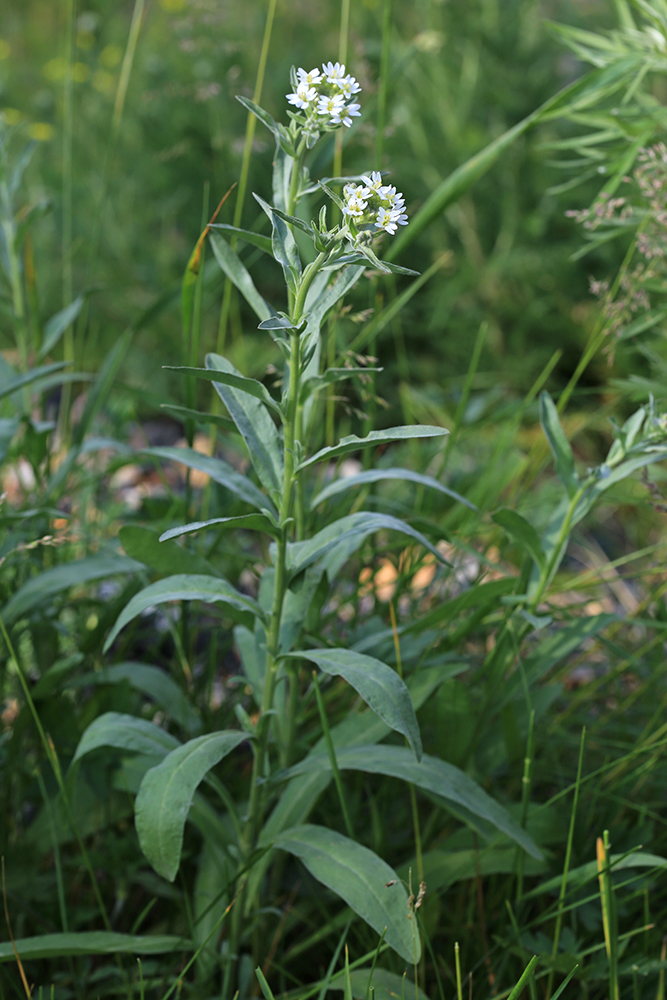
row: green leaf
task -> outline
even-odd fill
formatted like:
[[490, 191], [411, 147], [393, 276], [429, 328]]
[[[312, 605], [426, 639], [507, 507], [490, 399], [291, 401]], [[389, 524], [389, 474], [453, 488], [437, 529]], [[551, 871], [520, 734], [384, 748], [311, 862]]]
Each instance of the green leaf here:
[[[194, 522], [167, 530], [160, 537], [160, 542], [204, 529], [213, 526], [218, 526], [221, 530], [240, 529], [263, 531], [275, 537], [279, 536], [279, 531], [274, 521], [262, 514], [251, 514], [233, 517], [215, 518], [206, 521]], [[180, 552], [184, 551], [179, 547]]]
[[576, 493], [578, 486], [578, 480], [575, 470], [573, 453], [562, 428], [556, 407], [548, 393], [544, 390], [540, 396], [540, 420], [554, 458], [557, 474], [564, 486], [570, 498]]
[[292, 577], [326, 555], [328, 559], [325, 567], [331, 578], [339, 568], [369, 535], [381, 530], [389, 530], [398, 532], [412, 538], [429, 551], [443, 564], [450, 565], [440, 552], [419, 532], [403, 521], [388, 515], [364, 511], [359, 512], [336, 520], [306, 541], [288, 544], [288, 568]]
[[143, 589], [130, 600], [119, 616], [104, 645], [104, 652], [107, 651], [122, 628], [145, 610], [164, 603], [180, 600], [200, 600], [206, 603], [224, 603], [241, 611], [249, 612], [258, 617], [262, 617], [262, 612], [256, 601], [239, 592], [223, 579], [205, 575], [189, 574], [179, 574], [159, 581]]
[[80, 295], [68, 306], [51, 317], [44, 326], [42, 346], [37, 356], [37, 360], [43, 360], [57, 344], [65, 332], [77, 318], [85, 302], [85, 296]]
[[273, 311], [258, 292], [249, 273], [237, 255], [231, 248], [224, 238], [214, 233], [210, 233], [209, 237], [216, 261], [222, 270], [240, 292], [261, 321], [269, 318]]
[[[336, 749], [337, 766], [342, 770], [348, 769], [394, 777], [404, 780], [443, 800], [457, 804], [484, 820], [518, 844], [530, 855], [539, 860], [542, 856], [532, 839], [502, 806], [491, 797], [461, 770], [437, 758], [424, 755], [418, 763], [407, 748], [387, 745], [370, 745]], [[287, 777], [302, 775], [312, 771], [330, 770], [331, 764], [327, 754], [322, 753], [318, 755], [311, 755], [285, 773]]]
[[70, 361], [63, 361], [50, 364], [35, 368], [23, 374], [15, 376], [8, 380], [3, 380], [0, 386], [0, 399], [7, 397], [27, 386], [40, 380], [71, 365]]
[[201, 730], [202, 725], [199, 713], [189, 702], [186, 694], [166, 671], [158, 667], [133, 661], [126, 661], [110, 666], [103, 666], [98, 672], [82, 674], [64, 686], [83, 687], [93, 685], [116, 684], [126, 682], [134, 689], [149, 696], [156, 704], [160, 705], [173, 720], [189, 732]]
[[172, 575], [180, 573], [196, 573], [217, 576], [217, 572], [205, 558], [182, 547], [173, 542], [165, 545], [155, 532], [149, 528], [137, 525], [126, 525], [119, 529], [119, 539], [127, 554], [138, 561], [164, 575]]
[[[302, 825], [276, 836], [274, 846], [298, 857], [315, 878], [339, 896], [380, 935], [385, 931], [385, 941], [407, 962], [419, 962], [421, 955], [420, 936], [416, 929], [413, 942], [412, 922], [408, 916], [407, 892], [393, 870], [372, 851], [335, 831], [312, 825]], [[387, 887], [388, 882], [397, 883]]]
[[268, 319], [263, 321], [258, 325], [258, 329], [263, 330], [288, 330], [297, 329], [292, 322], [287, 316], [281, 314], [272, 316]]
[[141, 849], [155, 870], [170, 881], [174, 880], [179, 866], [185, 822], [197, 788], [209, 770], [248, 737], [244, 732], [224, 731], [205, 735], [192, 740], [169, 753], [161, 763], [147, 772], [141, 784], [135, 805], [135, 821]]
[[284, 150], [290, 155], [294, 155], [294, 151], [292, 147], [291, 138], [285, 127], [275, 121], [271, 115], [253, 101], [237, 94], [235, 98], [263, 124], [270, 130], [282, 148], [288, 147]]
[[164, 756], [179, 745], [179, 741], [169, 733], [152, 723], [134, 716], [113, 712], [107, 712], [95, 719], [87, 728], [80, 740], [72, 760], [72, 765], [87, 754], [102, 747], [110, 747], [153, 756]]
[[530, 555], [540, 569], [544, 568], [545, 556], [539, 536], [533, 525], [517, 512], [508, 508], [500, 508], [491, 515], [494, 522], [504, 529], [511, 538]]
[[348, 453], [379, 444], [403, 440], [443, 436], [449, 433], [445, 428], [425, 425], [409, 425], [372, 432], [363, 439], [354, 434], [343, 438], [337, 445], [323, 448], [314, 455], [300, 463], [297, 468], [297, 472], [318, 462], [332, 459]]
[[419, 474], [410, 470], [401, 468], [389, 468], [385, 469], [374, 469], [363, 472], [357, 475], [336, 479], [317, 494], [310, 502], [310, 510], [314, 510], [323, 501], [346, 491], [351, 488], [375, 482], [387, 480], [405, 480], [434, 489], [460, 502], [473, 511], [479, 510], [473, 504], [455, 491], [450, 489], [432, 477]]
[[[227, 408], [245, 442], [251, 461], [260, 480], [275, 501], [279, 498], [282, 488], [284, 468], [282, 448], [278, 431], [262, 402], [233, 387], [214, 383], [217, 392]], [[212, 370], [239, 374], [228, 360], [217, 354], [207, 354], [205, 359], [206, 367]]]
[[264, 385], [260, 381], [243, 376], [234, 370], [230, 371], [204, 368], [196, 368], [181, 366], [162, 366], [168, 370], [172, 370], [181, 374], [193, 376], [202, 379], [230, 386], [261, 401], [279, 416], [281, 412], [279, 404], [273, 399]]
[[296, 293], [296, 282], [301, 274], [302, 268], [297, 246], [293, 235], [282, 214], [274, 212], [271, 206], [258, 195], [254, 193], [255, 198], [269, 218], [272, 224], [272, 253], [274, 257], [282, 267], [286, 283], [292, 292]]
[[251, 244], [267, 254], [272, 256], [272, 245], [270, 237], [251, 231], [225, 224], [211, 223], [209, 229], [221, 229], [233, 233], [242, 240]]
[[417, 760], [422, 758], [422, 747], [419, 728], [410, 694], [404, 682], [394, 670], [375, 658], [347, 649], [314, 649], [314, 650], [290, 652], [290, 658], [307, 659], [315, 663], [323, 672], [333, 676], [340, 676], [355, 689], [365, 702], [390, 728], [406, 737]]
[[176, 462], [209, 475], [211, 479], [254, 507], [261, 509], [266, 507], [277, 517], [277, 511], [270, 498], [265, 494], [250, 480], [222, 459], [208, 456], [188, 448], [156, 447], [145, 450], [141, 453], [169, 461]]
[[46, 606], [52, 597], [70, 588], [119, 574], [126, 574], [138, 571], [144, 567], [133, 559], [112, 555], [93, 556], [47, 570], [32, 578], [17, 591], [1, 611], [4, 624], [8, 626], [38, 606]]
[[[660, 856], [639, 851], [633, 851], [633, 853], [612, 855], [609, 858], [609, 866], [614, 871], [618, 871], [639, 868], [648, 868], [657, 871], [664, 871], [667, 867], [667, 859]], [[570, 891], [578, 889], [592, 882], [597, 882], [599, 873], [597, 862], [592, 861], [571, 870], [567, 874], [567, 887]], [[553, 878], [543, 881], [533, 889], [525, 894], [525, 898], [534, 897], [559, 891], [564, 877], [560, 875]]]
[[[374, 969], [368, 968], [355, 969], [350, 971], [350, 981], [353, 1000], [369, 1000], [368, 985], [370, 980], [373, 989], [372, 1000], [401, 1000], [405, 997], [411, 999], [417, 995], [419, 1000], [428, 1000], [427, 995], [420, 989], [416, 992], [414, 983], [397, 974], [376, 966]], [[328, 987], [328, 991], [343, 991], [345, 987], [345, 979], [344, 972], [338, 972], [331, 980]]]
[[[29, 938], [19, 938], [13, 942], [22, 961], [82, 955], [125, 954], [150, 955], [155, 954], [171, 954], [181, 951], [192, 951], [192, 944], [189, 940], [169, 935], [134, 935], [103, 931], [83, 931], [79, 932], [45, 934]], [[16, 961], [11, 941], [0, 943], [0, 962]]]

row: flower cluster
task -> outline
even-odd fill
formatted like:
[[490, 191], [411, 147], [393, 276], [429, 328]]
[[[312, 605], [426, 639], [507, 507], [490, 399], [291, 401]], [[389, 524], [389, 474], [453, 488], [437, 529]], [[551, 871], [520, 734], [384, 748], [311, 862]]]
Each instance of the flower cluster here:
[[352, 125], [352, 118], [360, 115], [360, 105], [350, 101], [353, 95], [360, 92], [361, 88], [354, 77], [345, 74], [345, 64], [327, 62], [322, 65], [322, 73], [316, 68], [308, 72], [301, 68], [292, 71], [293, 92], [287, 95], [288, 102], [306, 114], [307, 120], [318, 127], [325, 125], [336, 126], [342, 124], [348, 127]]
[[354, 220], [357, 229], [369, 226], [394, 234], [397, 230], [398, 225], [406, 225], [408, 220], [404, 210], [405, 201], [403, 195], [390, 185], [383, 185], [380, 171], [373, 171], [370, 176], [361, 175], [362, 184], [349, 183], [343, 188], [344, 204], [343, 212], [349, 219]]

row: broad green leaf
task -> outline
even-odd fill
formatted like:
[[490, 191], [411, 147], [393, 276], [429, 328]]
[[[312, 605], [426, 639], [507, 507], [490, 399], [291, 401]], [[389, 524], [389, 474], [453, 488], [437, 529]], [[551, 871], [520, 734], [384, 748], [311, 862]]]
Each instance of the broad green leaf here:
[[[332, 830], [312, 825], [303, 825], [284, 832], [275, 839], [274, 846], [297, 856], [316, 879], [328, 887], [340, 897], [380, 935], [385, 931], [385, 941], [407, 962], [419, 961], [421, 956], [421, 944], [418, 932], [413, 939], [412, 922], [408, 916], [408, 902], [406, 890], [391, 867], [366, 847]], [[396, 883], [388, 887], [389, 882]]]
[[517, 512], [508, 508], [500, 508], [491, 515], [494, 522], [504, 529], [511, 538], [526, 552], [530, 555], [540, 569], [545, 565], [545, 556], [539, 536], [533, 525]]
[[210, 225], [210, 229], [221, 229], [233, 233], [240, 239], [253, 245], [268, 255], [272, 255], [272, 245], [270, 237], [251, 231], [236, 227], [232, 225], [215, 223]]
[[14, 376], [9, 380], [4, 380], [0, 385], [0, 399], [7, 397], [27, 386], [40, 380], [71, 365], [70, 361], [63, 361], [35, 368], [23, 374]]
[[225, 384], [258, 399], [277, 414], [281, 413], [279, 404], [272, 398], [264, 385], [260, 381], [246, 377], [233, 370], [229, 371], [206, 368], [196, 368], [184, 366], [162, 366], [168, 370], [172, 370], [178, 373], [195, 377], [216, 383]]
[[265, 494], [250, 480], [222, 459], [208, 456], [189, 448], [163, 447], [154, 447], [141, 452], [144, 454], [181, 464], [209, 475], [211, 479], [254, 507], [261, 509], [266, 507], [277, 517], [277, 511], [269, 497]]
[[216, 261], [224, 273], [241, 293], [256, 314], [259, 320], [267, 319], [273, 311], [258, 292], [249, 273], [237, 255], [231, 248], [224, 238], [214, 233], [210, 233], [209, 237]]
[[135, 804], [135, 821], [141, 848], [155, 870], [170, 881], [174, 880], [179, 866], [185, 822], [197, 787], [210, 769], [248, 737], [244, 732], [224, 731], [205, 735], [192, 740], [168, 754], [161, 763], [147, 772], [142, 782]]
[[544, 390], [540, 396], [540, 420], [554, 458], [557, 474], [570, 497], [574, 496], [578, 487], [578, 480], [575, 470], [573, 453], [562, 428], [556, 407], [548, 393]]
[[74, 679], [72, 687], [83, 687], [91, 685], [116, 684], [126, 681], [132, 688], [145, 694], [164, 709], [171, 718], [189, 732], [195, 732], [201, 729], [201, 719], [198, 712], [189, 701], [186, 694], [165, 670], [155, 666], [133, 661], [126, 661], [110, 666], [104, 666], [97, 672], [84, 674]]
[[404, 682], [394, 670], [375, 658], [347, 649], [315, 649], [306, 651], [294, 651], [289, 654], [291, 658], [307, 659], [315, 663], [324, 672], [333, 676], [340, 676], [355, 689], [365, 702], [389, 727], [405, 736], [409, 743], [417, 760], [422, 758], [422, 747], [419, 728], [409, 691]]
[[218, 603], [225, 603], [236, 609], [261, 617], [262, 613], [256, 601], [234, 589], [225, 579], [195, 574], [180, 574], [158, 581], [143, 589], [130, 600], [119, 616], [104, 645], [104, 651], [107, 651], [122, 628], [144, 611], [164, 603], [181, 600], [199, 600], [209, 604]]
[[[168, 935], [132, 935], [108, 931], [82, 931], [78, 932], [45, 934], [29, 938], [17, 938], [14, 943], [17, 951], [22, 961], [82, 955], [136, 954], [140, 955], [167, 954], [192, 951], [192, 942], [186, 939]], [[0, 962], [16, 962], [15, 956], [11, 941], [0, 943]]]
[[288, 544], [288, 569], [293, 576], [324, 556], [330, 553], [332, 565], [327, 565], [327, 570], [336, 569], [339, 562], [344, 560], [361, 545], [364, 539], [377, 531], [386, 530], [395, 531], [412, 538], [429, 551], [442, 563], [449, 565], [439, 551], [419, 532], [403, 521], [388, 515], [372, 512], [360, 511], [331, 523], [307, 541]]
[[46, 606], [51, 598], [71, 588], [115, 575], [132, 573], [143, 569], [143, 565], [129, 558], [112, 555], [96, 555], [47, 570], [29, 580], [7, 603], [2, 612], [3, 623], [7, 626], [38, 606]]
[[42, 346], [37, 356], [38, 360], [42, 360], [57, 345], [64, 333], [72, 324], [78, 316], [85, 302], [85, 296], [80, 295], [68, 306], [51, 317], [44, 325]]
[[180, 742], [169, 733], [152, 723], [134, 716], [113, 712], [107, 712], [95, 719], [87, 728], [80, 740], [72, 760], [72, 764], [90, 752], [101, 747], [111, 747], [152, 756], [163, 756], [178, 746]]
[[310, 502], [310, 509], [314, 510], [323, 501], [355, 487], [375, 482], [387, 480], [405, 480], [434, 489], [462, 503], [470, 509], [477, 511], [476, 507], [457, 492], [450, 489], [432, 477], [419, 474], [403, 468], [388, 468], [386, 469], [372, 469], [353, 476], [338, 478], [319, 492]]
[[[478, 816], [506, 835], [533, 857], [539, 860], [542, 856], [532, 839], [519, 825], [506, 810], [461, 770], [437, 758], [424, 755], [418, 763], [407, 748], [387, 745], [370, 745], [336, 749], [336, 761], [341, 770], [349, 769], [399, 778], [447, 802], [458, 804], [474, 815]], [[311, 771], [330, 770], [331, 764], [327, 754], [321, 753], [306, 758], [287, 772], [287, 776], [301, 775]]]
[[290, 330], [297, 329], [292, 321], [286, 316], [282, 314], [277, 314], [272, 316], [268, 319], [263, 321], [258, 325], [258, 329], [263, 330]]
[[[259, 845], [268, 846], [280, 831], [305, 822], [332, 779], [331, 770], [322, 772], [313, 771], [290, 780], [275, 806], [265, 822], [259, 838]], [[350, 715], [331, 729], [331, 736], [336, 752], [343, 747], [372, 744], [387, 737], [392, 730], [374, 713], [368, 709]], [[415, 711], [419, 709], [442, 681], [468, 668], [464, 663], [452, 663], [420, 671], [408, 679], [408, 686]], [[249, 876], [249, 892], [253, 894], [258, 889], [269, 863], [269, 856], [265, 856], [254, 867]], [[326, 749], [325, 737], [321, 737], [311, 751], [311, 755], [319, 757]]]
[[[245, 442], [251, 460], [259, 478], [274, 500], [281, 495], [283, 477], [283, 453], [278, 431], [262, 402], [233, 387], [215, 382], [215, 389], [227, 408]], [[206, 359], [206, 368], [216, 371], [239, 374], [228, 360], [217, 354], [207, 354]]]
[[119, 539], [128, 556], [155, 570], [160, 574], [169, 575], [188, 573], [209, 574], [217, 577], [217, 572], [205, 558], [196, 553], [190, 552], [173, 542], [164, 544], [157, 534], [149, 528], [138, 525], [125, 525], [119, 529]]
[[297, 471], [321, 461], [327, 461], [345, 454], [383, 443], [403, 440], [443, 436], [449, 433], [445, 428], [425, 425], [410, 425], [372, 432], [364, 438], [360, 438], [356, 435], [350, 435], [342, 439], [337, 445], [324, 448], [298, 465]]
[[[216, 526], [221, 530], [234, 530], [239, 529], [263, 531], [276, 538], [280, 533], [275, 522], [265, 515], [259, 513], [233, 517], [219, 518], [214, 518], [206, 521], [194, 522], [167, 530], [160, 537], [160, 543], [186, 534], [196, 532], [209, 527]], [[180, 547], [179, 551], [184, 552]]]
[[[374, 1000], [409, 1000], [416, 996], [420, 1000], [428, 1000], [427, 995], [420, 989], [416, 992], [414, 982], [407, 980], [401, 975], [376, 966], [374, 969], [368, 968], [354, 969], [350, 971], [350, 981], [352, 997], [356, 1000], [369, 1000], [371, 995], [368, 991], [369, 981], [373, 991], [372, 996]], [[343, 991], [345, 987], [344, 972], [339, 972], [330, 979], [328, 991]]]

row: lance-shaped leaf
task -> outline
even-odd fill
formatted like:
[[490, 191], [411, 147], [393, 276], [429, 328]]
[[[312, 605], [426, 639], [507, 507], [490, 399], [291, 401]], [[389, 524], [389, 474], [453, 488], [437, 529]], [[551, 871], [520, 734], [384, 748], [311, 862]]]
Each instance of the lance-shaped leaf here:
[[384, 940], [408, 963], [421, 960], [420, 934], [413, 935], [412, 922], [408, 916], [408, 902], [406, 890], [391, 867], [366, 847], [334, 831], [318, 826], [305, 824], [280, 833], [274, 842], [275, 846], [299, 858], [315, 878], [338, 895], [370, 926], [380, 935], [384, 932]]
[[280, 407], [272, 397], [262, 382], [246, 377], [235, 371], [227, 371], [215, 369], [186, 367], [187, 366], [162, 366], [165, 368], [186, 375], [190, 375], [205, 380], [230, 386], [259, 400], [276, 413], [280, 414]]
[[171, 955], [177, 952], [192, 952], [192, 941], [170, 935], [158, 935], [146, 934], [136, 935], [107, 931], [80, 931], [47, 934], [0, 943], [0, 962], [16, 962], [16, 952], [23, 961], [84, 955], [90, 956], [123, 954], [154, 955], [167, 953]]
[[3, 379], [0, 385], [0, 399], [19, 391], [23, 388], [67, 367], [72, 363], [68, 361], [63, 361], [50, 364], [35, 368], [27, 372], [20, 375], [13, 375], [8, 379]]
[[155, 532], [149, 528], [139, 525], [124, 525], [119, 532], [119, 540], [128, 555], [163, 575], [173, 575], [179, 573], [194, 573], [218, 576], [218, 572], [203, 556], [187, 550], [173, 542], [165, 545]]
[[126, 574], [138, 571], [143, 568], [142, 564], [126, 557], [99, 555], [63, 565], [45, 571], [31, 579], [18, 590], [2, 610], [2, 618], [6, 627], [38, 605], [45, 606], [52, 597], [70, 588], [118, 574]]
[[302, 268], [297, 246], [292, 233], [282, 214], [274, 212], [271, 206], [256, 194], [253, 195], [267, 215], [272, 224], [272, 252], [275, 259], [281, 264], [287, 285], [296, 294], [296, 283], [301, 273]]
[[567, 491], [571, 498], [576, 492], [579, 484], [574, 465], [574, 457], [560, 422], [557, 409], [548, 393], [544, 390], [540, 396], [540, 420], [554, 458], [557, 474]]
[[422, 746], [419, 728], [410, 694], [404, 682], [393, 669], [377, 659], [349, 649], [337, 648], [290, 652], [290, 657], [311, 660], [326, 674], [341, 677], [354, 688], [364, 701], [389, 727], [405, 736], [418, 760], [422, 758]]
[[314, 455], [299, 464], [297, 471], [322, 461], [327, 461], [361, 449], [384, 443], [411, 439], [443, 436], [449, 433], [445, 428], [426, 425], [407, 425], [389, 429], [374, 431], [363, 438], [353, 435], [346, 436], [336, 445], [323, 448]]
[[201, 731], [202, 725], [200, 714], [190, 702], [187, 694], [165, 670], [158, 667], [134, 661], [126, 661], [109, 666], [104, 666], [98, 671], [76, 676], [66, 682], [74, 688], [126, 683], [132, 688], [146, 695], [159, 706], [163, 708], [170, 717], [187, 731], [194, 735]]
[[438, 560], [445, 565], [450, 565], [436, 547], [431, 544], [425, 536], [405, 522], [392, 516], [369, 511], [361, 511], [336, 520], [306, 541], [288, 545], [288, 567], [292, 576], [300, 572], [308, 566], [329, 553], [340, 552], [346, 558], [360, 546], [365, 538], [380, 530], [391, 530], [409, 536], [435, 555]]
[[221, 530], [239, 529], [263, 531], [276, 538], [279, 536], [279, 530], [275, 521], [264, 514], [249, 514], [235, 517], [215, 518], [204, 521], [193, 522], [167, 530], [160, 537], [160, 542], [162, 542], [211, 527], [217, 527]]
[[250, 480], [222, 459], [208, 456], [189, 448], [155, 447], [144, 450], [143, 454], [183, 464], [187, 467], [207, 474], [215, 482], [224, 487], [244, 501], [259, 509], [267, 508], [277, 517], [277, 511], [269, 497], [265, 494]]
[[85, 301], [85, 295], [80, 295], [68, 306], [51, 316], [44, 326], [42, 346], [37, 356], [40, 361], [49, 354], [58, 343], [65, 332], [78, 316]]
[[289, 156], [294, 156], [295, 152], [290, 134], [284, 126], [273, 119], [271, 115], [253, 101], [240, 95], [236, 95], [238, 101], [272, 132], [276, 140]]
[[72, 760], [72, 765], [87, 754], [102, 747], [110, 747], [152, 756], [163, 756], [179, 746], [179, 741], [169, 733], [147, 720], [123, 713], [107, 712], [95, 719], [82, 735]]
[[215, 233], [210, 233], [209, 237], [215, 258], [221, 269], [243, 296], [261, 321], [267, 318], [274, 312], [259, 293], [249, 273], [240, 259], [223, 237]]
[[477, 511], [476, 506], [455, 491], [447, 487], [432, 477], [420, 474], [407, 469], [399, 468], [389, 468], [387, 469], [373, 469], [353, 476], [340, 478], [335, 480], [316, 495], [310, 502], [310, 509], [314, 510], [320, 503], [352, 488], [375, 482], [387, 480], [404, 480], [434, 489], [458, 501], [473, 511]]
[[234, 589], [226, 580], [204, 575], [190, 574], [178, 574], [159, 581], [143, 589], [131, 599], [121, 613], [106, 640], [103, 650], [106, 652], [123, 627], [144, 611], [155, 606], [177, 600], [199, 600], [210, 604], [217, 603], [224, 603], [238, 610], [250, 613], [258, 617], [264, 616], [256, 601]]
[[[283, 478], [283, 453], [278, 432], [267, 410], [261, 401], [236, 388], [215, 382], [215, 388], [228, 410], [246, 444], [251, 461], [260, 480], [275, 501], [280, 495]], [[228, 360], [218, 354], [208, 354], [205, 360], [207, 369], [240, 375]]]
[[492, 514], [493, 521], [505, 530], [510, 537], [526, 552], [530, 555], [540, 569], [544, 566], [545, 556], [539, 536], [533, 525], [517, 512], [508, 508], [501, 508]]
[[272, 247], [271, 238], [262, 234], [236, 227], [232, 225], [215, 223], [210, 226], [211, 229], [221, 229], [233, 233], [240, 239], [247, 242], [261, 250], [268, 255], [272, 255]]
[[[486, 821], [517, 843], [531, 856], [539, 859], [543, 856], [532, 839], [503, 807], [490, 796], [461, 770], [437, 758], [425, 754], [418, 763], [407, 748], [383, 745], [369, 745], [336, 749], [336, 763], [341, 770], [349, 769], [395, 777], [411, 783], [425, 791], [442, 799], [460, 806], [472, 814]], [[309, 755], [284, 775], [290, 777], [332, 769], [328, 754]]]
[[147, 772], [142, 781], [135, 805], [135, 821], [141, 848], [155, 870], [170, 881], [174, 879], [179, 866], [183, 840], [184, 826], [197, 788], [210, 769], [247, 738], [246, 732], [224, 731], [209, 734], [196, 738], [170, 752], [161, 763]]

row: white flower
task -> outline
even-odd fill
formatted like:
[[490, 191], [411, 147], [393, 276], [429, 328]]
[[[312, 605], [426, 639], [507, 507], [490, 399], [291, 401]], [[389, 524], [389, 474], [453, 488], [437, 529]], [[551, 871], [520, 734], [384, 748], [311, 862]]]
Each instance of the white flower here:
[[297, 69], [298, 83], [305, 83], [310, 87], [322, 83], [322, 75], [319, 70], [315, 68], [308, 72], [301, 68]]
[[378, 171], [372, 171], [371, 175], [362, 175], [362, 180], [370, 191], [380, 194], [382, 187], [382, 174]]
[[340, 86], [342, 81], [345, 79], [345, 65], [337, 62], [333, 65], [331, 61], [323, 65], [323, 72], [327, 83]]
[[317, 112], [320, 115], [325, 115], [329, 116], [332, 123], [339, 124], [341, 119], [340, 118], [341, 113], [345, 111], [344, 97], [338, 93], [337, 95], [330, 97], [323, 95], [319, 97]]
[[380, 207], [377, 214], [377, 219], [375, 223], [375, 227], [382, 229], [391, 234], [394, 234], [397, 230], [397, 221], [392, 218], [391, 212], [384, 208]]
[[[332, 117], [331, 121], [335, 124], [341, 123], [349, 128], [352, 124], [352, 116], [360, 116], [360, 104], [351, 104], [344, 107]], [[341, 117], [343, 115], [346, 117]]]
[[340, 81], [336, 81], [337, 85], [346, 98], [350, 98], [352, 95], [360, 92], [361, 88], [355, 78], [349, 75]]
[[310, 103], [317, 98], [317, 90], [313, 87], [309, 87], [307, 83], [302, 82], [297, 85], [296, 92], [286, 95], [288, 102], [296, 106], [301, 109], [307, 109]]

